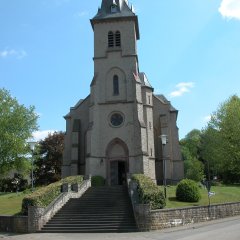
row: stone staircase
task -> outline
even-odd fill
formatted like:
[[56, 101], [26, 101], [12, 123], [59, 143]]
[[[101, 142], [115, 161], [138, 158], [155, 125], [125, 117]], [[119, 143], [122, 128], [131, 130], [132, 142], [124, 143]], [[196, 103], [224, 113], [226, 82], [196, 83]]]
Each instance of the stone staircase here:
[[126, 232], [134, 232], [138, 231], [136, 225], [130, 200], [127, 192], [127, 188], [123, 186], [117, 186], [111, 187], [105, 186], [103, 187], [92, 187], [86, 191], [86, 192], [80, 199], [70, 199], [66, 205], [42, 228], [41, 232], [50, 233], [95, 233]]

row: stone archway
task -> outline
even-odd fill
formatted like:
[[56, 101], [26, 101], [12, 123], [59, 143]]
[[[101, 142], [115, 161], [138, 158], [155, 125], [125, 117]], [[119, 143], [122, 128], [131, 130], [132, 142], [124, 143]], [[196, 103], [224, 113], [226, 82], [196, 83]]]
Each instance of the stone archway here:
[[128, 164], [129, 157], [129, 153], [127, 145], [121, 139], [117, 138], [116, 138], [109, 143], [106, 150], [107, 164], [107, 181], [109, 185], [125, 185], [127, 181], [127, 174], [129, 170], [129, 162]]

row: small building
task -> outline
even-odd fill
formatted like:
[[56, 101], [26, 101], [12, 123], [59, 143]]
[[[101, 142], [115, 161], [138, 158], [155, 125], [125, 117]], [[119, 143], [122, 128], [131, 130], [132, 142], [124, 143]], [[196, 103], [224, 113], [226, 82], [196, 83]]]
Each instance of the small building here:
[[[80, 174], [104, 177], [108, 185], [120, 185], [126, 183], [126, 174], [142, 173], [150, 177], [158, 183], [162, 183], [164, 178], [163, 163], [165, 163], [166, 178], [168, 183], [177, 182], [184, 177], [183, 163], [180, 151], [177, 123], [178, 112], [163, 95], [156, 95], [145, 73], [140, 71], [137, 50], [137, 42], [140, 38], [138, 19], [132, 6], [129, 6], [127, 0], [102, 0], [102, 4], [95, 17], [90, 20], [94, 33], [94, 75], [90, 87], [90, 95], [78, 102], [65, 117], [66, 121], [66, 127], [65, 146], [63, 159], [62, 172], [63, 177]], [[168, 136], [168, 143], [163, 147], [160, 136], [164, 134]]]

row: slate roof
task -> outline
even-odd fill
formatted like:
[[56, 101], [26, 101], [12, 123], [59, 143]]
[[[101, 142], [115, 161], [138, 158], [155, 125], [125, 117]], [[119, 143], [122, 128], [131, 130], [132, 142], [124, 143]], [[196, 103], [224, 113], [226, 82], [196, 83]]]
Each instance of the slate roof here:
[[[130, 7], [127, 0], [102, 0], [102, 2], [101, 6], [98, 10], [98, 12], [91, 20], [92, 27], [94, 28], [94, 23], [101, 21], [105, 21], [124, 18], [130, 18], [134, 20], [136, 25], [136, 29], [137, 39], [139, 39], [140, 38], [138, 22], [137, 15], [135, 14], [133, 6]], [[116, 7], [116, 11], [112, 11], [110, 7], [114, 6]]]
[[142, 85], [152, 88], [152, 87], [145, 73], [141, 72], [140, 74], [139, 72], [139, 76], [142, 83]]
[[172, 106], [170, 101], [168, 100], [167, 99], [164, 95], [160, 94], [156, 94], [158, 95], [154, 95], [165, 104], [169, 104], [170, 106], [170, 111], [173, 112], [177, 112], [179, 111]]
[[[133, 11], [133, 7], [129, 7], [128, 2], [127, 4], [126, 0], [102, 0], [102, 3], [101, 8], [99, 8], [97, 15], [92, 19], [96, 19], [110, 18], [125, 17], [130, 17], [135, 16], [135, 13]], [[114, 6], [112, 5], [116, 6], [117, 10], [115, 13], [111, 12], [111, 6]]]

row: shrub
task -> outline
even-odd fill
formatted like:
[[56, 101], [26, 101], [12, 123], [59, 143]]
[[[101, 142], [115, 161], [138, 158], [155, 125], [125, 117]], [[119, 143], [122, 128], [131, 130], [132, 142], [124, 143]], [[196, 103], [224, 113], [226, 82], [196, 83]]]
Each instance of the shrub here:
[[11, 192], [24, 191], [28, 186], [28, 181], [25, 179], [24, 179], [22, 175], [18, 174], [15, 174], [17, 175], [13, 178], [8, 178], [0, 179], [0, 192]]
[[83, 182], [83, 176], [70, 176], [59, 181], [51, 184], [45, 187], [40, 188], [34, 192], [28, 195], [23, 199], [22, 204], [22, 213], [23, 215], [27, 215], [28, 210], [28, 206], [46, 207], [56, 198], [60, 195], [61, 191], [61, 185], [64, 183], [74, 184], [75, 183], [79, 183], [79, 184]]
[[138, 186], [138, 190], [140, 203], [145, 204], [150, 204], [151, 209], [160, 209], [164, 208], [166, 204], [163, 192], [162, 191], [159, 186], [158, 186], [148, 177], [142, 174], [136, 174], [132, 176], [132, 180], [136, 182]]
[[189, 202], [197, 202], [200, 200], [201, 196], [198, 184], [194, 181], [189, 179], [184, 179], [177, 185], [176, 192], [176, 197], [178, 201]]
[[93, 187], [104, 186], [105, 184], [105, 179], [101, 176], [93, 176], [91, 179], [91, 184]]

